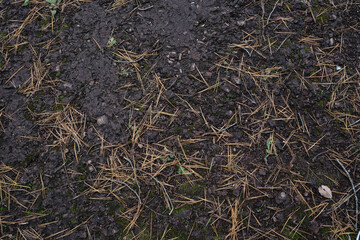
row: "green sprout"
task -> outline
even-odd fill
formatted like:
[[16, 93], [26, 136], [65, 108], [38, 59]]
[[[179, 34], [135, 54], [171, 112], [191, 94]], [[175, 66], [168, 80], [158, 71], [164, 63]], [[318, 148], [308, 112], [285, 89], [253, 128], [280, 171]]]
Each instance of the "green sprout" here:
[[61, 2], [61, 0], [46, 0], [46, 2], [50, 5], [48, 6], [51, 11], [53, 17], [57, 12], [57, 10]]
[[276, 155], [276, 151], [272, 136], [271, 136], [267, 139], [266, 144], [266, 156], [264, 158], [266, 164], [268, 164], [267, 162], [267, 158], [271, 155]]
[[111, 36], [108, 41], [107, 43], [107, 47], [111, 48], [111, 47], [115, 45], [117, 41], [116, 40], [115, 38]]
[[182, 166], [180, 164], [177, 172], [179, 174], [188, 174], [191, 173]]
[[271, 144], [272, 146], [271, 138], [269, 137], [266, 142], [266, 146], [267, 146], [266, 152], [267, 154], [271, 154]]

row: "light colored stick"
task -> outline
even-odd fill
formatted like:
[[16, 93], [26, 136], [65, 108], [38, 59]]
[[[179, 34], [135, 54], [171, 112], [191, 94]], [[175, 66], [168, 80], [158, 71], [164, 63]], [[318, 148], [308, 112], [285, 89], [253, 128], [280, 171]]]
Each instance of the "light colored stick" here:
[[356, 214], [355, 219], [356, 219], [355, 226], [355, 231], [357, 231], [358, 219], [358, 198], [356, 192], [355, 185], [354, 187], [353, 181], [349, 173], [341, 162], [337, 159], [336, 160], [338, 163], [342, 168], [346, 174], [351, 184], [353, 192], [354, 192], [355, 202], [356, 213], [354, 214]]

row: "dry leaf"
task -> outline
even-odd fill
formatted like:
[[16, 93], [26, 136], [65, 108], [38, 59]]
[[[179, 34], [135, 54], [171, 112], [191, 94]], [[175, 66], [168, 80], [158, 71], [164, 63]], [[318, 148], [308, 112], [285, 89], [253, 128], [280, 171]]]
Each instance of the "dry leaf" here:
[[320, 194], [321, 195], [326, 198], [331, 199], [332, 197], [332, 193], [330, 188], [324, 185], [321, 185], [318, 189], [318, 190]]

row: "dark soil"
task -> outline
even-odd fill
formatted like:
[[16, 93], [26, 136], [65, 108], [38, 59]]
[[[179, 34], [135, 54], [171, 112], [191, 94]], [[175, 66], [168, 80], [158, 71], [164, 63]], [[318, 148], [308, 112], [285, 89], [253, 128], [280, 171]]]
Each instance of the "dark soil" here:
[[[53, 6], [47, 1], [18, 1], [0, 0], [0, 231], [1, 239], [351, 239], [355, 239], [358, 229], [358, 208], [354, 193], [359, 189], [360, 127], [360, 4], [355, 1], [323, 0], [294, 1], [206, 0], [156, 0], [120, 1], [101, 0], [95, 1], [63, 1]], [[326, 184], [332, 191], [332, 199], [322, 197], [317, 189]]]

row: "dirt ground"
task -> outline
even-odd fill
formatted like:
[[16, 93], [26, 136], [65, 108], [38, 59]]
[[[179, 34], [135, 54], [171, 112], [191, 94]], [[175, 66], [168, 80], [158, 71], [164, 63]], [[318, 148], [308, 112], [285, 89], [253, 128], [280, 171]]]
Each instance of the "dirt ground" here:
[[128, 0], [0, 0], [0, 239], [302, 239], [355, 239], [359, 230], [358, 193], [360, 186], [360, 3], [354, 0]]

